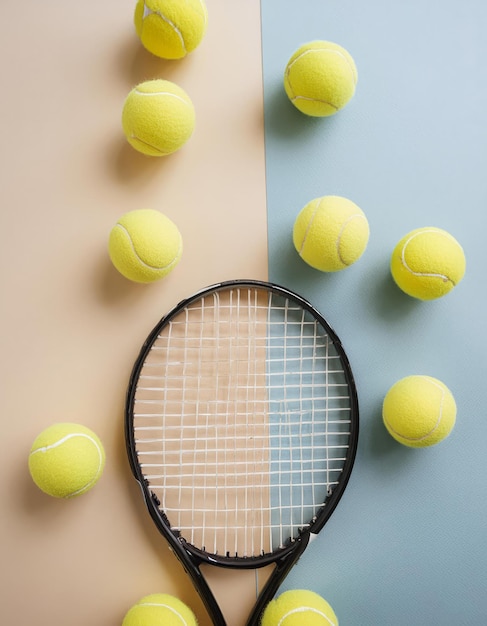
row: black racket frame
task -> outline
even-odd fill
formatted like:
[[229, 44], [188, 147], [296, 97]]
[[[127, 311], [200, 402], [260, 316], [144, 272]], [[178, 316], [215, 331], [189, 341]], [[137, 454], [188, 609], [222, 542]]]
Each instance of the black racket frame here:
[[[274, 564], [275, 569], [262, 590], [247, 622], [247, 626], [256, 626], [266, 605], [274, 596], [289, 572], [305, 550], [313, 536], [319, 533], [335, 509], [348, 483], [355, 459], [358, 442], [359, 426], [359, 412], [357, 391], [351, 367], [347, 356], [337, 335], [319, 311], [305, 299], [284, 287], [263, 281], [242, 279], [222, 282], [207, 287], [180, 302], [159, 321], [143, 344], [132, 371], [127, 392], [125, 414], [125, 435], [127, 451], [131, 470], [141, 488], [146, 506], [157, 528], [164, 537], [186, 572], [191, 578], [215, 626], [228, 626], [214, 596], [200, 569], [203, 563], [231, 569], [255, 569]], [[177, 530], [171, 528], [169, 521], [160, 507], [160, 501], [150, 488], [138, 462], [133, 423], [133, 410], [138, 378], [148, 353], [163, 328], [182, 310], [202, 297], [232, 288], [254, 288], [272, 292], [290, 300], [310, 312], [324, 329], [339, 354], [350, 392], [351, 411], [350, 437], [348, 453], [340, 480], [310, 525], [285, 546], [271, 553], [250, 557], [227, 555], [209, 554], [188, 543]]]

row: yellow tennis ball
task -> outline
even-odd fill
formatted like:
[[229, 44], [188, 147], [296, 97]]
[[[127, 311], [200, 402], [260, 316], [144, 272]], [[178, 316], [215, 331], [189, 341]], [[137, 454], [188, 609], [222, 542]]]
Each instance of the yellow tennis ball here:
[[463, 278], [467, 266], [463, 249], [456, 239], [446, 231], [436, 227], [427, 227], [413, 230], [402, 238], [396, 246], [392, 254], [390, 267], [393, 278], [400, 289], [410, 296], [423, 300], [430, 300], [439, 298], [450, 292]]
[[314, 592], [306, 590], [291, 590], [283, 593], [278, 597], [270, 602], [267, 606], [262, 617], [261, 626], [338, 626], [338, 620], [330, 604], [319, 595]]
[[295, 221], [293, 229], [293, 242], [296, 249], [301, 258], [312, 267], [324, 272], [333, 272], [341, 270], [355, 263], [361, 256], [365, 250], [369, 239], [369, 227], [367, 219], [363, 211], [349, 199], [338, 196], [324, 196], [310, 201], [300, 212]]
[[394, 439], [406, 446], [420, 448], [435, 445], [447, 437], [453, 429], [456, 418], [456, 403], [450, 390], [439, 380], [430, 376], [418, 375], [412, 375], [404, 378], [395, 383], [388, 391], [383, 402], [383, 421], [388, 431]]
[[177, 598], [168, 594], [157, 593], [145, 596], [134, 605], [130, 609], [126, 614], [123, 621], [122, 626], [197, 626], [197, 622], [195, 616], [189, 607]]
[[295, 107], [306, 115], [317, 117], [326, 117], [335, 114], [347, 104], [354, 95], [358, 78], [356, 65], [350, 53], [338, 44], [326, 41], [313, 41], [303, 45], [292, 55], [287, 64], [284, 75], [284, 85], [287, 96]]
[[208, 18], [207, 9], [204, 0], [138, 0], [135, 10], [134, 19], [136, 31], [144, 47], [153, 54], [159, 57], [167, 59], [181, 59], [194, 50], [201, 43], [206, 31]]
[[158, 211], [150, 209], [141, 209], [128, 212], [121, 216], [110, 232], [108, 245], [109, 255], [114, 266], [121, 274], [130, 280], [141, 283], [149, 283], [161, 279], [171, 272], [179, 261], [182, 255], [182, 237], [176, 225], [166, 216]]
[[105, 465], [105, 453], [103, 445], [97, 435], [91, 430], [81, 425], [72, 423], [57, 423], [47, 428], [38, 435], [33, 444], [30, 453], [28, 463], [31, 476], [37, 486], [44, 492], [54, 497], [61, 498], [71, 498], [86, 493], [95, 485], [101, 476]]
[[138, 151], [146, 155], [159, 157], [168, 155], [180, 149], [189, 139], [193, 132], [195, 124], [195, 112], [193, 104], [187, 93], [180, 87], [174, 83], [166, 80], [157, 79], [143, 82], [131, 90], [124, 103], [122, 114], [122, 127], [128, 142]]

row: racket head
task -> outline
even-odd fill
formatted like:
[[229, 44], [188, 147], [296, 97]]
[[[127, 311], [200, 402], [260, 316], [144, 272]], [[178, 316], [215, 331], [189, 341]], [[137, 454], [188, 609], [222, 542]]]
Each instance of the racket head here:
[[319, 532], [333, 512], [348, 483], [356, 455], [359, 428], [357, 392], [350, 364], [339, 338], [323, 317], [309, 302], [284, 287], [253, 280], [238, 280], [215, 284], [182, 301], [160, 320], [144, 343], [133, 369], [127, 393], [125, 423], [127, 449], [132, 472], [140, 485], [151, 517], [172, 547], [186, 559], [229, 567], [256, 568], [284, 559], [302, 541]]

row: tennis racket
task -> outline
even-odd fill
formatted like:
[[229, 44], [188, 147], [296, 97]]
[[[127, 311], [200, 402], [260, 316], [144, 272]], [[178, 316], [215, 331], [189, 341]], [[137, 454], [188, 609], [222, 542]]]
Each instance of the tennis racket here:
[[226, 620], [200, 568], [204, 564], [230, 568], [260, 568], [271, 564], [275, 565], [257, 600], [246, 624], [256, 626], [264, 609], [296, 561], [333, 512], [347, 485], [355, 457], [358, 435], [358, 401], [351, 368], [338, 337], [313, 305], [285, 288], [257, 281], [232, 281], [214, 285], [181, 302], [158, 323], [142, 347], [131, 376], [126, 403], [126, 441], [132, 472], [141, 486], [149, 514], [191, 578], [215, 626], [225, 626]]

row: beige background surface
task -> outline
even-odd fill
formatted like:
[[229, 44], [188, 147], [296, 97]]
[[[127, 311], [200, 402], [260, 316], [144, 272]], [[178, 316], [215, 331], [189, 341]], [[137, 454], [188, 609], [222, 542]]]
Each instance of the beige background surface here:
[[[130, 605], [147, 593], [162, 591], [175, 594], [192, 605], [203, 625], [208, 624], [196, 594], [150, 519], [128, 467], [123, 436], [124, 397], [129, 374], [141, 343], [157, 320], [180, 299], [213, 282], [238, 277], [267, 278], [267, 254], [259, 0], [208, 0], [209, 28], [203, 44], [185, 61], [164, 62], [143, 51], [132, 26], [133, 0], [106, 0], [101, 3], [28, 0], [21, 5], [4, 2], [0, 5], [2, 99], [0, 105], [2, 122], [1, 163], [2, 392], [1, 549], [1, 623], [83, 626], [88, 624], [119, 625]], [[32, 441], [41, 430], [57, 421], [80, 422], [96, 430], [106, 446], [107, 470], [94, 490], [72, 501], [57, 501], [39, 492], [28, 475], [27, 458]], [[136, 83], [156, 76], [173, 80], [187, 90], [195, 105], [198, 120], [194, 136], [181, 151], [162, 160], [140, 156], [124, 141], [119, 120], [124, 97]], [[108, 232], [124, 211], [147, 207], [163, 211], [179, 225], [185, 245], [182, 261], [169, 277], [148, 287], [129, 283], [112, 268], [106, 250]], [[235, 609], [235, 624], [245, 599], [242, 588], [219, 573], [229, 586], [224, 592]]]

